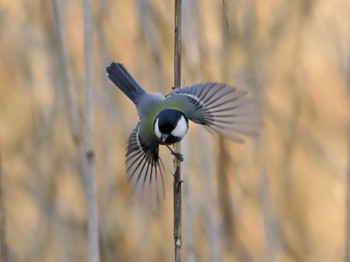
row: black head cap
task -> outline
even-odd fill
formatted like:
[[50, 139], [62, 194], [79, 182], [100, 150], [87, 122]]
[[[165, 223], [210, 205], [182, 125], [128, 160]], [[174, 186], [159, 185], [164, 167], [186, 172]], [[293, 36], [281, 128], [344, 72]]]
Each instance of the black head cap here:
[[[181, 111], [173, 109], [166, 109], [162, 111], [161, 111], [158, 117], [158, 122], [159, 130], [163, 133], [165, 133], [170, 134], [172, 131], [176, 126], [181, 117], [185, 115], [181, 112]], [[187, 122], [187, 118], [185, 116], [185, 118]]]
[[187, 132], [188, 126], [188, 119], [185, 114], [178, 110], [174, 109], [166, 109], [161, 111], [155, 121], [154, 126], [154, 130], [156, 135], [163, 143], [167, 144], [171, 144], [180, 141]]

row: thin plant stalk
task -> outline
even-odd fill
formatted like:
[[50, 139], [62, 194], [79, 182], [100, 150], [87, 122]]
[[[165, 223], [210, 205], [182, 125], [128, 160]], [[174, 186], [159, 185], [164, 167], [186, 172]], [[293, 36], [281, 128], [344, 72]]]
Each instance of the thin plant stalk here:
[[84, 118], [84, 131], [85, 161], [84, 170], [86, 181], [88, 217], [88, 238], [89, 260], [91, 262], [99, 262], [99, 244], [98, 215], [96, 192], [96, 186], [94, 178], [95, 162], [95, 158], [93, 146], [94, 144], [93, 138], [92, 109], [93, 105], [92, 104], [92, 35], [91, 0], [83, 0], [84, 24], [84, 79], [85, 95]]
[[1, 152], [0, 153], [0, 261], [4, 261], [5, 262], [9, 261], [7, 245], [6, 234], [6, 215], [4, 202], [3, 179], [2, 165]]
[[[182, 182], [181, 175], [181, 162], [174, 156], [174, 170], [175, 168], [174, 177], [174, 232], [175, 258], [175, 262], [181, 262], [182, 232], [181, 208], [182, 202], [182, 197], [181, 186]], [[182, 0], [175, 0], [175, 29], [174, 34], [175, 38], [174, 49], [174, 87], [181, 87], [181, 34], [182, 4]], [[177, 143], [175, 146], [175, 151], [181, 153], [181, 144]]]
[[347, 163], [346, 194], [346, 223], [345, 250], [345, 262], [350, 262], [350, 112], [350, 79], [350, 46], [349, 44], [348, 51], [347, 68], [347, 72], [346, 76], [347, 78], [346, 82], [348, 94], [348, 131], [347, 129], [348, 135], [348, 156]]
[[[77, 165], [80, 180], [85, 184], [84, 174], [83, 170], [85, 161], [85, 155], [83, 142], [81, 131], [80, 133], [81, 120], [79, 116], [79, 111], [77, 101], [77, 94], [74, 86], [73, 71], [70, 60], [70, 56], [68, 44], [65, 32], [63, 31], [64, 25], [63, 13], [60, 0], [51, 0], [55, 26], [57, 37], [57, 44], [59, 48], [60, 64], [61, 62], [59, 69], [62, 70], [62, 74], [61, 84], [66, 90], [66, 94], [65, 101], [67, 101], [68, 109], [68, 115], [70, 131], [70, 134], [76, 148], [78, 156]], [[70, 234], [66, 222], [57, 209], [56, 213], [58, 238], [60, 245], [60, 261], [70, 261], [70, 255], [68, 247], [70, 244]]]
[[72, 69], [71, 64], [69, 60], [69, 51], [67, 43], [66, 37], [63, 31], [64, 26], [63, 24], [62, 11], [59, 5], [59, 0], [52, 0], [52, 5], [54, 16], [55, 23], [58, 37], [58, 45], [60, 49], [61, 59], [62, 57], [63, 71], [63, 82], [66, 87], [69, 110], [69, 118], [70, 130], [73, 140], [76, 145], [80, 142], [80, 130], [79, 128], [80, 122], [76, 97], [73, 82]]

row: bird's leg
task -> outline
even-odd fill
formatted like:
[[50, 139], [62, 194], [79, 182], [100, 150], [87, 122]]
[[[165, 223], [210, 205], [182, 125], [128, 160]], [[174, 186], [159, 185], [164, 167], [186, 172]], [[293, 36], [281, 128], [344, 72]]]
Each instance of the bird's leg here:
[[171, 151], [171, 154], [175, 156], [178, 160], [182, 162], [184, 159], [182, 154], [173, 150], [167, 145], [166, 144], [167, 148]]

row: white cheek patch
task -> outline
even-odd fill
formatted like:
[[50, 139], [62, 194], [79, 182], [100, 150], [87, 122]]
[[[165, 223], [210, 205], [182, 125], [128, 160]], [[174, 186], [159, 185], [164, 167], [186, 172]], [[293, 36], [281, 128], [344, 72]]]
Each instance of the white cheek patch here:
[[158, 122], [158, 116], [154, 125], [154, 130], [156, 135], [160, 140], [162, 136], [162, 135], [159, 129]]
[[188, 130], [188, 125], [184, 117], [185, 116], [181, 116], [180, 120], [178, 121], [177, 125], [173, 131], [171, 133], [173, 136], [183, 138], [187, 132]]

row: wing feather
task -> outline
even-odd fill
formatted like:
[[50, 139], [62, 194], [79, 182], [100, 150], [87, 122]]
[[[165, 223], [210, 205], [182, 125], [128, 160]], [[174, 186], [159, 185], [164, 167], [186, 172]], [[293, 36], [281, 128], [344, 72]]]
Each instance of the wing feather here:
[[138, 134], [139, 128], [139, 123], [133, 131], [129, 139], [127, 148], [126, 159], [127, 176], [132, 190], [135, 194], [137, 199], [154, 209], [158, 206], [159, 203], [163, 201], [164, 197], [164, 185], [162, 173], [163, 173], [163, 165], [159, 156], [159, 145], [156, 143], [151, 145], [147, 145]]
[[204, 125], [209, 131], [218, 133], [231, 139], [241, 142], [244, 140], [238, 135], [242, 134], [252, 136], [258, 136], [262, 123], [260, 112], [259, 113], [253, 100], [247, 97], [246, 98], [247, 92], [235, 88], [225, 84], [208, 82], [210, 83], [202, 83], [179, 89], [181, 88], [176, 89], [169, 94], [170, 98], [172, 96], [181, 95], [187, 97], [187, 102], [184, 106], [187, 115], [193, 122]]

